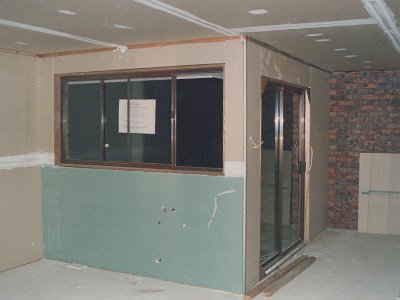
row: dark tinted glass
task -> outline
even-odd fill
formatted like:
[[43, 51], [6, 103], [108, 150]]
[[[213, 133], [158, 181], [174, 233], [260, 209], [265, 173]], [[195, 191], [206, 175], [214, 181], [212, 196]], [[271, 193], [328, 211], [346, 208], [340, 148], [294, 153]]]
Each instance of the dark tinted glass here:
[[100, 81], [82, 81], [80, 82], [70, 82], [64, 85], [65, 93], [63, 116], [64, 120], [67, 120], [63, 133], [64, 153], [64, 159], [71, 160], [78, 160], [95, 161], [99, 160], [99, 144], [100, 122], [101, 118], [100, 113]]
[[120, 104], [127, 100], [128, 80], [126, 79], [122, 79], [118, 80], [106, 80], [104, 84], [105, 108], [105, 150], [105, 161], [128, 161], [128, 141], [126, 132], [120, 132], [119, 123], [119, 110]]
[[185, 78], [183, 74], [182, 79], [178, 75], [177, 86], [177, 166], [205, 167], [206, 168], [222, 168], [223, 162], [223, 80], [213, 76], [199, 76], [199, 78], [189, 76]]
[[132, 79], [131, 85], [130, 116], [131, 161], [135, 162], [144, 163], [171, 164], [171, 78], [150, 78], [138, 79]]

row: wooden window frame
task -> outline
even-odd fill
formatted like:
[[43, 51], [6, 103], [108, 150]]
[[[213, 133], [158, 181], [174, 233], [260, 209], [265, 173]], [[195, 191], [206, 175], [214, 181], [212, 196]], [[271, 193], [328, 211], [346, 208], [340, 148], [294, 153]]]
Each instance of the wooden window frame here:
[[[147, 77], [170, 76], [172, 84], [171, 99], [171, 112], [176, 112], [177, 100], [176, 91], [176, 74], [197, 73], [220, 72], [224, 75], [224, 64], [215, 64], [211, 65], [202, 65], [165, 68], [131, 69], [127, 70], [105, 71], [77, 73], [58, 74], [54, 75], [54, 140], [55, 162], [56, 166], [86, 168], [123, 170], [178, 173], [216, 175], [224, 175], [224, 132], [223, 127], [221, 133], [222, 139], [221, 143], [222, 147], [222, 168], [216, 168], [181, 166], [176, 166], [176, 113], [171, 114], [171, 163], [167, 164], [126, 162], [104, 161], [104, 147], [100, 146], [104, 144], [104, 106], [101, 107], [101, 118], [100, 122], [101, 130], [100, 136], [99, 151], [100, 158], [98, 161], [76, 160], [64, 160], [63, 131], [68, 121], [63, 119], [63, 111], [64, 107], [62, 82], [65, 80], [71, 81], [98, 80], [103, 84], [105, 79], [122, 78], [128, 78], [141, 77]], [[222, 109], [222, 121], [224, 120], [225, 92], [223, 90]], [[103, 89], [101, 89], [101, 96], [104, 100]], [[223, 81], [223, 88], [225, 91], [225, 84]]]

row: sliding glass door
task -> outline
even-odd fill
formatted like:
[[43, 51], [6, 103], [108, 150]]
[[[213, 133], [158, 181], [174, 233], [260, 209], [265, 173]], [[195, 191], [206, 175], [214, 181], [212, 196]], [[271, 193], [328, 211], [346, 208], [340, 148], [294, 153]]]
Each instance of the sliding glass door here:
[[305, 169], [304, 156], [304, 90], [302, 89], [263, 80], [262, 103], [262, 137], [263, 143], [261, 147], [261, 210], [260, 263], [263, 269], [267, 268], [285, 255], [303, 241], [304, 173]]

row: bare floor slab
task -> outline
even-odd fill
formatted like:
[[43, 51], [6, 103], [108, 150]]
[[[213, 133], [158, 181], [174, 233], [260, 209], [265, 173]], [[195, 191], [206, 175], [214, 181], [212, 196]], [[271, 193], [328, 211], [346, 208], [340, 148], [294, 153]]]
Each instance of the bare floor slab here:
[[[368, 234], [362, 234], [352, 231], [327, 230], [308, 246], [299, 253], [317, 257], [316, 262], [268, 299], [263, 295], [256, 296], [256, 300], [266, 299], [279, 300], [320, 300], [381, 300], [385, 299], [392, 300], [398, 299], [400, 291], [400, 236]], [[201, 300], [236, 300], [243, 299], [241, 295], [169, 282], [160, 280], [113, 272], [48, 260], [41, 260], [30, 264], [0, 273], [0, 300], [40, 300], [55, 299], [60, 300], [83, 299], [152, 300]]]

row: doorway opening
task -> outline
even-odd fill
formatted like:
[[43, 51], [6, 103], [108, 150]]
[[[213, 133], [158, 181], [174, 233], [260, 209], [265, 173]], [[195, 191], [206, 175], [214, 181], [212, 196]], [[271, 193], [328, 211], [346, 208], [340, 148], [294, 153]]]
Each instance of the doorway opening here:
[[305, 119], [304, 115], [305, 107], [305, 89], [284, 84], [270, 81], [263, 77], [262, 84], [262, 114], [261, 131], [263, 144], [261, 146], [261, 186], [260, 253], [261, 277], [265, 276], [264, 271], [279, 261], [302, 243], [304, 238], [304, 188], [305, 160]]

